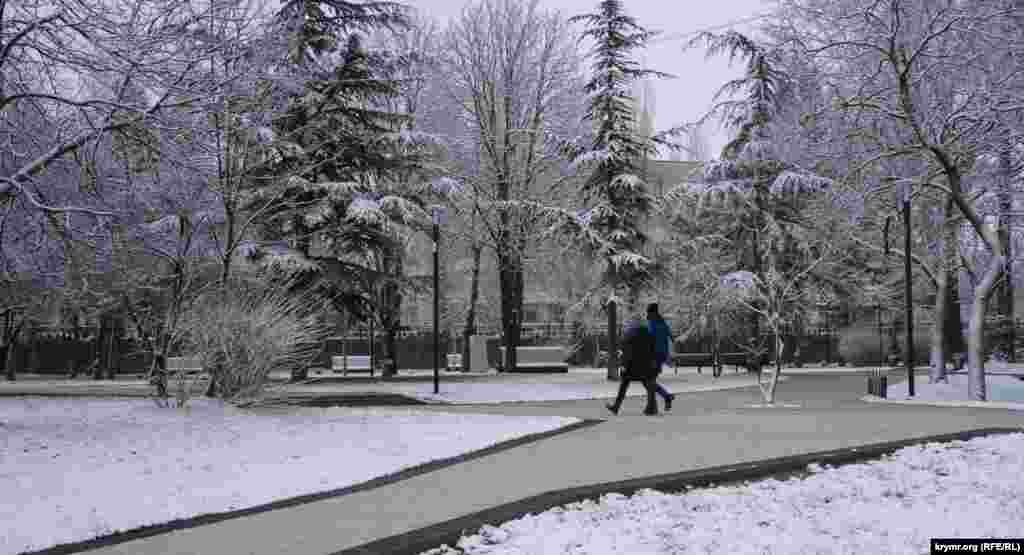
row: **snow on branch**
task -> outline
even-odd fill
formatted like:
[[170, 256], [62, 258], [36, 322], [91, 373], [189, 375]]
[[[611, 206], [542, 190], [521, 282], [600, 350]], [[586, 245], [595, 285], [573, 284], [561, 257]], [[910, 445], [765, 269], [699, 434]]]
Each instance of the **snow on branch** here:
[[788, 170], [781, 173], [772, 183], [770, 190], [773, 194], [790, 193], [800, 193], [819, 192], [831, 188], [835, 183], [830, 179], [818, 176], [811, 173], [791, 171]]
[[381, 209], [381, 203], [376, 199], [369, 195], [357, 195], [353, 199], [348, 208], [347, 215], [349, 219], [363, 224], [376, 226], [385, 224], [387, 218]]

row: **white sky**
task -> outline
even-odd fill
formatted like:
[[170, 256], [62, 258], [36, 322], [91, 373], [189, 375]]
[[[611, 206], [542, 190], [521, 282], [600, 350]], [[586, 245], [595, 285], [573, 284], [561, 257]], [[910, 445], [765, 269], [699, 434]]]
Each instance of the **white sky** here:
[[[713, 95], [723, 83], [739, 74], [739, 66], [730, 67], [726, 58], [722, 57], [705, 60], [703, 48], [682, 52], [682, 46], [690, 37], [675, 40], [667, 40], [650, 46], [646, 54], [646, 67], [676, 75], [677, 79], [656, 81], [654, 123], [658, 131], [698, 119], [711, 105]], [[765, 12], [770, 8], [771, 0], [720, 0], [709, 2], [685, 2], [678, 0], [627, 0], [625, 4], [629, 14], [648, 29], [662, 31], [664, 36], [690, 33], [724, 25]], [[466, 4], [467, 0], [407, 0], [406, 3], [444, 23], [448, 18], [458, 15]], [[598, 0], [540, 0], [540, 5], [547, 9], [558, 9], [568, 16], [596, 11]], [[714, 158], [728, 137], [713, 124], [707, 130]], [[751, 25], [742, 23], [732, 27], [742, 32], [751, 31]]]

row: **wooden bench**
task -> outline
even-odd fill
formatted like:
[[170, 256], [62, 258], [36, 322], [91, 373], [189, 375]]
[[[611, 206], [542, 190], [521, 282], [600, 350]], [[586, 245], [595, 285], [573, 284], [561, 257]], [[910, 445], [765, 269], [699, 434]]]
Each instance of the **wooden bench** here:
[[691, 367], [696, 366], [700, 374], [703, 366], [708, 366], [714, 369], [715, 362], [714, 353], [708, 353], [679, 353], [671, 356], [671, 362], [676, 373], [678, 373], [678, 368], [682, 366]]
[[[505, 371], [520, 372], [553, 373], [568, 372], [569, 365], [565, 360], [568, 349], [560, 346], [521, 346], [516, 348], [517, 360], [515, 369]], [[505, 347], [499, 347], [502, 365], [504, 364], [505, 356]]]
[[[730, 353], [719, 353], [719, 365], [723, 367], [726, 365], [730, 365], [734, 367], [737, 372], [742, 368], [749, 369], [748, 365], [751, 355], [745, 352], [734, 352]], [[761, 367], [768, 365], [770, 361], [770, 357], [766, 354], [761, 357]]]
[[346, 356], [331, 356], [332, 367], [332, 371], [336, 372], [340, 372], [344, 375], [350, 372], [369, 372], [372, 376], [373, 370], [370, 363], [370, 356], [366, 355], [350, 355]]
[[167, 357], [166, 362], [166, 371], [174, 373], [183, 372], [187, 374], [198, 374], [203, 372], [202, 364], [200, 357], [190, 356], [192, 357]]

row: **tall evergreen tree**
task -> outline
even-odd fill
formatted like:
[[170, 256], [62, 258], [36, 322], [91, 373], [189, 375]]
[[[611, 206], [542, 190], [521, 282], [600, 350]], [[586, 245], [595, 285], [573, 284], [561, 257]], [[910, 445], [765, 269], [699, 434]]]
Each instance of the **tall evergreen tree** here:
[[573, 162], [591, 171], [580, 191], [587, 208], [562, 223], [562, 228], [583, 239], [591, 252], [604, 263], [603, 284], [611, 292], [605, 307], [609, 310], [609, 379], [617, 379], [617, 363], [615, 352], [617, 324], [615, 310], [623, 299], [635, 313], [640, 289], [650, 281], [654, 268], [653, 260], [641, 252], [649, 239], [641, 226], [654, 204], [640, 171], [640, 164], [644, 158], [657, 152], [658, 144], [668, 144], [664, 138], [640, 136], [637, 132], [637, 114], [632, 85], [640, 79], [671, 77], [664, 73], [640, 67], [632, 53], [644, 47], [657, 33], [645, 29], [627, 14], [621, 0], [601, 0], [595, 13], [576, 16], [569, 20], [585, 24], [582, 36], [591, 39], [594, 45], [590, 53], [593, 73], [583, 89], [589, 96], [584, 119], [594, 126], [594, 135], [586, 143], [570, 145], [568, 153]]
[[371, 50], [364, 44], [363, 34], [381, 28], [405, 28], [405, 12], [396, 4], [381, 2], [355, 3], [327, 0], [320, 2], [291, 2], [279, 14], [280, 23], [293, 33], [293, 46], [286, 72], [302, 77], [302, 90], [287, 91], [281, 101], [283, 114], [275, 124], [277, 176], [254, 191], [254, 198], [280, 197], [282, 201], [266, 212], [263, 229], [266, 240], [288, 240], [291, 250], [258, 253], [270, 264], [303, 272], [334, 302], [337, 309], [363, 319], [371, 317], [377, 298], [376, 291], [386, 277], [381, 263], [399, 251], [399, 229], [418, 229], [427, 219], [424, 208], [428, 200], [443, 193], [428, 179], [410, 185], [405, 178], [412, 173], [429, 176], [436, 143], [430, 137], [410, 131], [409, 115], [391, 109], [383, 100], [399, 94], [399, 82], [387, 76], [388, 68], [401, 61], [385, 50]]

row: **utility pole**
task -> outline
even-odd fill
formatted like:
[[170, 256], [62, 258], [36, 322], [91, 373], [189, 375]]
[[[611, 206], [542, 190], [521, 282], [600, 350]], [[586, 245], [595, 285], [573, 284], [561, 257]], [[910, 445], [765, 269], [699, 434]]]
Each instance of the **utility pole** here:
[[911, 196], [912, 186], [907, 183], [898, 188], [902, 203], [902, 213], [904, 229], [904, 261], [905, 283], [905, 303], [906, 335], [904, 360], [907, 373], [908, 387], [908, 396], [912, 397], [915, 395], [913, 367], [914, 361], [913, 324], [912, 285], [911, 252]]
[[446, 213], [443, 206], [435, 206], [431, 211], [432, 220], [433, 258], [433, 287], [434, 291], [433, 306], [433, 341], [434, 345], [433, 370], [434, 394], [439, 394], [439, 361], [441, 356], [439, 330], [440, 326], [439, 317], [439, 258], [440, 226], [445, 223]]

